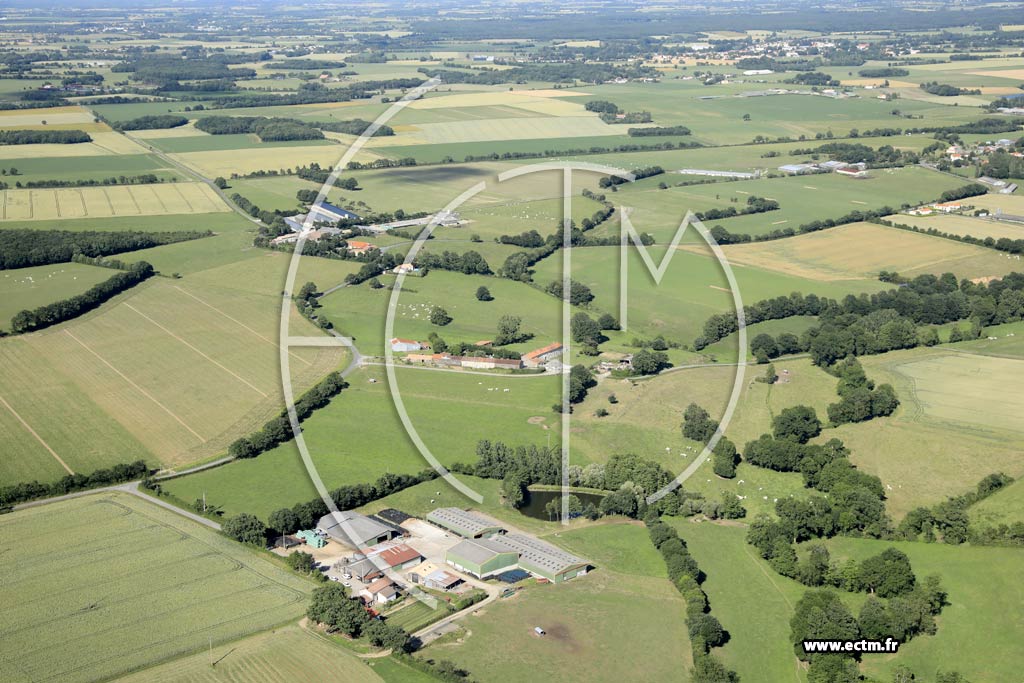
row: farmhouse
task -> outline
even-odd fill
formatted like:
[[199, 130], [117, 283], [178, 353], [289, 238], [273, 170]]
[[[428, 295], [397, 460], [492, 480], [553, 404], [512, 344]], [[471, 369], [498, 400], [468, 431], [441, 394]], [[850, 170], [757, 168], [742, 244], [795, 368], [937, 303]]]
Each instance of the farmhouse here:
[[354, 511], [343, 511], [324, 515], [318, 522], [317, 529], [335, 540], [353, 547], [360, 547], [384, 542], [401, 536], [405, 533], [401, 528], [386, 524], [378, 519], [360, 514]]
[[497, 521], [475, 513], [452, 507], [435, 509], [427, 515], [427, 521], [465, 538], [477, 538], [490, 537], [507, 531]]
[[535, 368], [552, 359], [561, 355], [563, 351], [562, 345], [556, 342], [523, 355], [522, 360], [524, 366], [528, 368]]
[[359, 595], [365, 599], [368, 603], [376, 602], [382, 604], [390, 602], [397, 598], [398, 592], [394, 583], [389, 579], [385, 577], [375, 581], [360, 591]]
[[397, 352], [409, 352], [418, 351], [429, 347], [427, 345], [415, 340], [399, 338], [392, 338], [390, 341], [392, 351]]
[[354, 255], [363, 255], [371, 251], [378, 249], [377, 245], [362, 241], [347, 241], [347, 250]]
[[933, 205], [933, 208], [944, 213], [950, 213], [961, 210], [963, 206], [961, 202], [952, 201], [950, 202], [937, 203]]
[[486, 578], [516, 567], [520, 556], [514, 549], [500, 544], [495, 540], [483, 538], [467, 538], [445, 552], [445, 562], [459, 570], [472, 575], [480, 579]]

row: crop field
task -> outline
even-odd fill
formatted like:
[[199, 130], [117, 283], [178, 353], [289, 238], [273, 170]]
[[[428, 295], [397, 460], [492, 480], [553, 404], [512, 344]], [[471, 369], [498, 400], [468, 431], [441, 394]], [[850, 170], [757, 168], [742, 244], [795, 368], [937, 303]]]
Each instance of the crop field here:
[[844, 425], [825, 433], [842, 439], [852, 451], [851, 460], [859, 467], [880, 477], [886, 487], [887, 509], [896, 520], [918, 505], [931, 505], [970, 489], [987, 474], [1002, 471], [1015, 477], [1024, 474], [1019, 454], [1024, 441], [1020, 426], [1019, 393], [1005, 387], [1019, 385], [1022, 362], [1014, 359], [951, 353], [945, 348], [895, 352], [881, 356], [866, 356], [863, 362], [868, 375], [877, 382], [890, 382], [895, 388], [902, 405], [893, 416], [855, 425]]
[[142, 185], [49, 189], [10, 189], [0, 191], [0, 217], [4, 220], [49, 220], [67, 218], [105, 217], [180, 214], [198, 214], [231, 211], [206, 183], [185, 182]]
[[36, 681], [91, 681], [113, 677], [173, 657], [206, 649], [210, 640], [220, 644], [291, 620], [303, 613], [311, 584], [210, 530], [127, 494], [109, 493], [28, 509], [0, 519], [4, 537], [10, 540], [0, 563], [6, 580], [0, 590], [5, 608], [1, 623], [5, 635], [0, 645], [0, 671], [4, 680], [13, 683]]
[[998, 239], [1002, 238], [1017, 239], [1024, 239], [1024, 223], [1007, 222], [961, 215], [915, 216], [903, 214], [897, 214], [886, 218], [894, 223], [914, 226], [924, 230], [932, 229], [956, 235]]
[[[396, 369], [397, 381], [409, 418], [432, 453], [441, 463], [474, 462], [477, 442], [481, 439], [499, 440], [511, 444], [540, 444], [558, 444], [558, 417], [550, 408], [559, 398], [558, 376], [485, 376], [400, 367]], [[375, 480], [385, 473], [414, 473], [430, 467], [405, 433], [388, 388], [383, 367], [371, 367], [349, 375], [350, 387], [304, 423], [303, 434], [317, 470], [328, 487]], [[231, 512], [249, 511], [263, 518], [275, 509], [316, 497], [293, 441], [254, 458], [167, 482], [164, 488], [183, 500], [193, 500], [205, 490], [211, 502]], [[472, 424], [453, 429], [469, 415], [473, 415]], [[394, 435], [385, 440], [381, 434]]]
[[79, 294], [100, 282], [107, 280], [116, 272], [108, 269], [74, 263], [66, 263], [2, 271], [0, 282], [0, 329], [9, 329], [9, 319], [21, 310], [34, 308]]
[[[648, 231], [663, 243], [669, 241], [688, 212], [703, 212], [713, 208], [742, 210], [751, 195], [776, 200], [780, 206], [779, 210], [724, 219], [705, 221], [706, 227], [721, 225], [732, 233], [760, 235], [787, 228], [797, 229], [802, 224], [825, 218], [838, 218], [858, 210], [878, 209], [887, 206], [896, 208], [905, 203], [917, 204], [937, 199], [941, 192], [967, 183], [918, 168], [875, 170], [868, 179], [856, 179], [834, 174], [821, 174], [658, 189], [658, 183], [675, 183], [673, 175], [660, 175], [625, 186], [611, 198], [617, 204], [632, 208], [631, 221], [638, 231]], [[697, 239], [693, 234], [689, 241]]]
[[[96, 180], [123, 175], [137, 175], [145, 173], [153, 173], [167, 180], [185, 180], [180, 172], [169, 167], [158, 156], [147, 154], [125, 154], [121, 155], [87, 156], [46, 156], [18, 159], [10, 164], [18, 170], [18, 175], [10, 184], [20, 181], [24, 183], [43, 180]], [[62, 147], [78, 147], [75, 145], [58, 145]], [[39, 147], [39, 145], [26, 145], [26, 147]]]
[[264, 142], [254, 134], [230, 134], [228, 135], [195, 135], [168, 137], [151, 140], [150, 144], [164, 152], [175, 153], [182, 153], [208, 151], [221, 151], [274, 148], [301, 146], [320, 146], [337, 144], [330, 139], [316, 140], [286, 141], [276, 141]]
[[[234, 173], [243, 175], [264, 170], [279, 170], [317, 163], [324, 167], [331, 168], [338, 162], [346, 150], [342, 145], [326, 144], [306, 141], [301, 144], [279, 146], [268, 146], [264, 145], [234, 149], [215, 149], [203, 151], [192, 151], [176, 152], [170, 156], [176, 160], [199, 171], [203, 175], [210, 178], [220, 176], [228, 178]], [[361, 161], [370, 160], [376, 157], [367, 152], [363, 152], [355, 159]], [[194, 138], [180, 138], [191, 142]]]
[[[1019, 261], [1007, 258], [1006, 254], [987, 248], [870, 223], [855, 223], [791, 238], [758, 243], [725, 246], [723, 250], [730, 262], [819, 281], [856, 280], [876, 276], [882, 270], [895, 271], [908, 278], [923, 274], [954, 273], [959, 279], [1002, 275], [1020, 268]], [[871, 249], [862, 249], [862, 245], [871, 245]]]
[[[514, 597], [496, 602], [467, 623], [470, 632], [461, 643], [432, 646], [427, 654], [457, 662], [482, 680], [533, 681], [542, 678], [559, 678], [559, 672], [572, 671], [574, 678], [597, 682], [635, 679], [638, 662], [643, 662], [645, 679], [685, 681], [691, 662], [691, 651], [685, 627], [685, 602], [668, 580], [638, 570], [638, 560], [631, 560], [622, 567], [612, 562], [581, 578], [559, 585], [530, 585]], [[638, 532], [617, 538], [615, 547], [621, 551], [627, 544], [650, 568], [659, 557], [651, 557], [652, 547], [642, 526]], [[535, 625], [544, 628], [548, 635], [539, 638], [532, 632]], [[562, 534], [571, 539], [580, 531]], [[561, 538], [547, 538], [561, 544]]]
[[211, 666], [211, 653], [203, 652], [185, 657], [118, 679], [117, 683], [145, 683], [156, 680], [172, 683], [284, 683], [298, 679], [316, 681], [328, 671], [332, 681], [340, 683], [378, 682], [382, 680], [367, 664], [377, 660], [361, 661], [322, 635], [290, 625], [213, 648], [212, 659], [216, 664]]
[[[14, 481], [61, 476], [65, 469], [85, 472], [125, 460], [128, 453], [171, 468], [215, 455], [237, 437], [252, 430], [281, 409], [277, 332], [278, 318], [270, 273], [282, 278], [287, 255], [276, 253], [277, 259], [243, 262], [177, 282], [154, 281], [126, 293], [93, 313], [70, 324], [4, 340], [3, 369], [0, 393], [7, 401], [3, 431], [17, 447], [15, 457], [5, 459], [0, 469]], [[293, 386], [300, 392], [340, 365], [346, 353], [339, 349], [291, 348]], [[323, 275], [333, 263], [310, 259], [308, 273]], [[300, 319], [291, 326], [295, 334], [314, 333], [308, 323]], [[262, 282], [250, 291], [246, 283]], [[48, 417], [60, 411], [61, 421]]]
[[[395, 336], [425, 341], [433, 331], [449, 342], [490, 340], [495, 336], [499, 319], [505, 314], [522, 318], [521, 332], [533, 336], [527, 341], [511, 345], [510, 349], [525, 352], [561, 339], [561, 305], [558, 299], [521, 283], [502, 278], [491, 278], [444, 271], [432, 271], [424, 277], [406, 277], [398, 299], [394, 325]], [[339, 331], [354, 338], [362, 353], [380, 356], [384, 354], [386, 317], [392, 292], [387, 288], [374, 290], [365, 284], [336, 291], [321, 300], [323, 311]], [[454, 320], [441, 328], [429, 322], [430, 312], [434, 306], [442, 306]], [[476, 299], [475, 292], [479, 286], [487, 286], [493, 297], [492, 301], [483, 302]], [[433, 249], [446, 246], [442, 242]]]

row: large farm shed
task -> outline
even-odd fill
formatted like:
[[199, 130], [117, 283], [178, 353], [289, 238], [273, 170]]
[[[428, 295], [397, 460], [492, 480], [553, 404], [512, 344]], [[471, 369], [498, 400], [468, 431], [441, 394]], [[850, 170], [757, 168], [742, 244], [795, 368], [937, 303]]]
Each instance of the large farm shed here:
[[435, 509], [427, 515], [427, 521], [450, 531], [464, 538], [484, 538], [505, 532], [504, 528], [495, 520], [457, 508], [449, 507]]
[[590, 565], [587, 561], [546, 542], [524, 534], [510, 533], [496, 540], [495, 542], [518, 553], [518, 564], [520, 568], [547, 579], [553, 582], [558, 583], [586, 574]]
[[459, 570], [470, 574], [482, 579], [516, 567], [519, 557], [516, 551], [491, 539], [465, 539], [446, 551], [445, 558], [446, 562]]
[[325, 515], [319, 520], [317, 528], [336, 540], [352, 547], [357, 548], [368, 545], [374, 545], [404, 535], [404, 531], [398, 527], [384, 523], [380, 520], [360, 514], [354, 511], [341, 511]]

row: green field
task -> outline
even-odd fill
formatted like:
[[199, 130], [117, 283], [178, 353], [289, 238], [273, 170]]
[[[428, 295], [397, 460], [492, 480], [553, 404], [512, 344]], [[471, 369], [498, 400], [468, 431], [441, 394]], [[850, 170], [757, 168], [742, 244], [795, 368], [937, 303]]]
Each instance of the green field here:
[[394, 679], [379, 677], [369, 666], [379, 660], [362, 661], [320, 634], [292, 625], [215, 647], [211, 653], [206, 651], [169, 662], [123, 678], [117, 679], [118, 683], [145, 683], [156, 680], [172, 683], [220, 683], [224, 681], [244, 681], [254, 683], [287, 683], [300, 677], [306, 680], [318, 680], [326, 674], [339, 683], [360, 683]]
[[[7, 401], [0, 425], [15, 457], [3, 459], [0, 470], [11, 481], [57, 478], [68, 469], [83, 472], [142, 457], [153, 465], [176, 467], [222, 453], [236, 437], [248, 433], [281, 410], [277, 296], [287, 262], [286, 254], [254, 252], [251, 259], [178, 280], [156, 279], [119, 296], [82, 318], [36, 333], [3, 340], [1, 395]], [[299, 392], [341, 365], [346, 354], [339, 349], [292, 348], [292, 381]], [[303, 266], [303, 274], [324, 276], [335, 271], [336, 262], [311, 258]], [[298, 334], [313, 333], [314, 328], [296, 315], [293, 328]], [[63, 419], [51, 419], [56, 410]]]
[[[398, 367], [397, 381], [411, 421], [435, 456], [444, 464], [476, 461], [475, 448], [479, 439], [501, 440], [513, 444], [546, 444], [550, 433], [551, 444], [558, 444], [557, 415], [551, 411], [559, 392], [558, 376], [480, 376]], [[430, 467], [405, 434], [386, 384], [383, 368], [372, 367], [349, 376], [351, 387], [304, 423], [304, 437], [318, 471], [328, 487], [373, 481], [385, 473], [414, 473]], [[207, 490], [209, 500], [230, 512], [249, 511], [264, 519], [272, 510], [317, 497], [293, 442], [289, 442], [258, 457], [167, 482], [164, 488], [183, 500], [191, 501]], [[452, 429], [469, 415], [473, 415], [472, 424]], [[528, 422], [534, 415], [545, 418], [539, 425]]]
[[[231, 211], [207, 184], [182, 182], [144, 185], [50, 189], [0, 190], [0, 219], [7, 221], [49, 220], [73, 218], [98, 218], [157, 215], [202, 214]], [[192, 221], [189, 217], [181, 221]]]
[[[573, 548], [597, 549], [607, 541], [610, 552], [603, 557], [612, 560], [584, 577], [559, 585], [530, 585], [514, 597], [498, 601], [466, 624], [470, 630], [463, 642], [429, 647], [425, 654], [435, 658], [453, 660], [480, 680], [534, 681], [541, 677], [563, 679], [569, 671], [573, 679], [599, 682], [635, 680], [638, 662], [643, 660], [644, 679], [686, 681], [691, 655], [685, 625], [685, 607], [681, 596], [664, 576], [652, 575], [654, 564], [661, 561], [651, 546], [644, 527], [628, 527], [628, 531], [602, 531], [598, 539], [587, 529], [560, 534], [547, 539]], [[631, 558], [621, 564], [611, 559], [621, 552], [633, 553], [643, 559]], [[546, 629], [547, 635], [539, 638], [532, 632], [535, 625]]]
[[56, 680], [69, 682], [103, 680], [174, 657], [206, 650], [211, 639], [218, 645], [294, 619], [302, 614], [312, 585], [243, 547], [204, 528], [127, 494], [103, 494], [26, 510], [4, 517], [0, 522], [9, 543], [0, 563], [3, 567], [4, 637], [0, 647], [0, 669], [6, 682]]
[[942, 347], [898, 352], [862, 359], [869, 377], [878, 382], [892, 382], [902, 403], [894, 415], [859, 424], [845, 425], [825, 433], [842, 439], [852, 451], [851, 460], [859, 467], [880, 477], [886, 486], [887, 510], [897, 520], [915, 506], [930, 505], [972, 489], [986, 474], [1001, 471], [1016, 477], [1024, 474], [1019, 454], [1024, 441], [1019, 418], [1019, 394], [1005, 389], [1006, 383], [1018, 383], [1022, 362], [1014, 359], [952, 353]]
[[74, 263], [66, 263], [17, 269], [3, 271], [3, 277], [0, 281], [0, 328], [8, 329], [10, 318], [21, 310], [34, 308], [82, 293], [91, 287], [112, 277], [116, 271]]
[[[431, 332], [435, 332], [448, 342], [489, 340], [494, 338], [499, 318], [504, 315], [519, 316], [522, 320], [521, 330], [534, 336], [531, 340], [508, 347], [523, 352], [546, 345], [561, 338], [560, 303], [558, 299], [521, 283], [502, 278], [488, 278], [443, 271], [432, 271], [425, 277], [406, 277], [399, 297], [394, 322], [394, 336], [426, 341]], [[392, 292], [387, 288], [375, 290], [364, 284], [339, 290], [321, 300], [323, 311], [339, 331], [353, 338], [362, 353], [383, 356], [385, 344], [385, 321]], [[454, 320], [441, 328], [430, 323], [429, 316], [433, 306], [442, 306]], [[478, 301], [474, 295], [479, 286], [487, 286], [495, 300], [486, 302]]]

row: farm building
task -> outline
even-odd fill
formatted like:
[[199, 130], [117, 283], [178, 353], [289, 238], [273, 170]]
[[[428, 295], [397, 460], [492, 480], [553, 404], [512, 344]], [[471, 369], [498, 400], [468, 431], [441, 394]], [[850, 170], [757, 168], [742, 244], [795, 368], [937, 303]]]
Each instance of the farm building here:
[[535, 368], [549, 360], [557, 357], [561, 355], [563, 351], [562, 345], [556, 342], [530, 352], [522, 356], [522, 361], [525, 367], [530, 368]]
[[481, 579], [491, 576], [516, 567], [519, 559], [518, 553], [511, 548], [499, 543], [495, 540], [483, 538], [466, 538], [445, 552], [445, 562], [459, 570]]
[[369, 585], [360, 591], [359, 595], [369, 603], [375, 602], [383, 604], [396, 600], [398, 593], [395, 585], [389, 578], [380, 578]]
[[427, 346], [418, 341], [414, 340], [399, 338], [394, 338], [389, 341], [393, 352], [412, 352], [424, 349]]
[[343, 571], [360, 581], [365, 583], [374, 580], [383, 575], [380, 569], [369, 559], [364, 557], [341, 567]]
[[588, 562], [557, 547], [528, 535], [516, 533], [511, 533], [503, 536], [495, 542], [518, 553], [518, 566], [533, 574], [548, 579], [556, 584], [586, 574], [589, 566]]
[[404, 535], [404, 531], [400, 528], [361, 514], [354, 511], [342, 511], [325, 515], [318, 522], [317, 529], [334, 539], [347, 545], [358, 548], [367, 545], [374, 545]]
[[465, 356], [460, 358], [461, 367], [477, 369], [519, 369], [522, 365], [521, 361], [517, 359], [507, 359], [488, 357], [477, 357]]
[[465, 538], [482, 538], [504, 533], [505, 529], [496, 521], [478, 514], [452, 507], [435, 509], [427, 515], [427, 521]]
[[779, 167], [778, 170], [791, 174], [796, 175], [808, 174], [818, 172], [818, 168], [812, 164], [786, 164]]
[[426, 587], [441, 590], [450, 590], [463, 583], [463, 580], [457, 576], [444, 570], [439, 569], [424, 577], [422, 582]]
[[400, 544], [386, 548], [375, 555], [389, 567], [396, 570], [409, 568], [420, 564], [424, 559], [420, 553], [406, 544]]
[[310, 212], [312, 221], [336, 223], [341, 220], [355, 220], [360, 219], [358, 215], [352, 212], [334, 205], [327, 202], [322, 203], [311, 207]]
[[347, 241], [347, 248], [350, 253], [356, 255], [363, 255], [370, 251], [378, 249], [376, 245], [367, 242], [350, 240], [351, 241]]
[[308, 545], [314, 548], [321, 548], [327, 545], [327, 540], [315, 530], [301, 530], [296, 533], [296, 536]]

